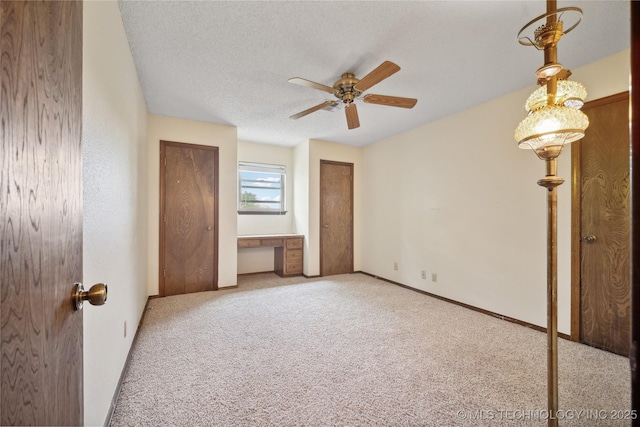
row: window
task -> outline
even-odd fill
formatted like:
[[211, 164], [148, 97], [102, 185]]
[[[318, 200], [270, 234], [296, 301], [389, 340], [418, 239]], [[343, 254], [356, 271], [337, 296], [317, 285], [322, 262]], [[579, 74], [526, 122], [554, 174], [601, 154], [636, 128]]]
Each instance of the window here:
[[241, 214], [267, 214], [282, 215], [286, 214], [285, 195], [286, 168], [284, 165], [280, 165], [246, 162], [240, 161], [238, 168], [238, 212]]

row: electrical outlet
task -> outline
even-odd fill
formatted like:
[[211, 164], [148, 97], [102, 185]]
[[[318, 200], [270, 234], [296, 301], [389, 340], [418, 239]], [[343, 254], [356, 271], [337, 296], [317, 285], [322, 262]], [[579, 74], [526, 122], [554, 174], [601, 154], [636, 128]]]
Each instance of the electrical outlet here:
[[432, 273], [432, 282], [437, 282], [437, 273]]
[[421, 278], [426, 280], [426, 271], [424, 270], [422, 270], [421, 274]]
[[394, 262], [394, 270], [398, 270], [398, 263], [396, 262]]
[[126, 338], [127, 334], [127, 323], [125, 319], [124, 324], [124, 338]]

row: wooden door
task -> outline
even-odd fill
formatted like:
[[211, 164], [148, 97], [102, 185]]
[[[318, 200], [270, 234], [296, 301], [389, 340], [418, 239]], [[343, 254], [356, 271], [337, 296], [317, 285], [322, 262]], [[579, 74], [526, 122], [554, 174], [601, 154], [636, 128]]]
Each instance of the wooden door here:
[[579, 143], [579, 156], [580, 232], [578, 236], [580, 251], [580, 339], [584, 343], [624, 355], [629, 355], [630, 337], [630, 229], [629, 105], [628, 92], [588, 103], [584, 109], [590, 120], [590, 125], [583, 140]]
[[217, 289], [217, 261], [218, 203], [217, 199], [218, 167], [218, 148], [214, 147], [161, 141], [161, 187], [160, 274], [160, 295], [166, 296], [171, 295], [213, 290]]
[[[631, 345], [629, 358], [630, 362], [631, 384], [631, 411], [640, 412], [640, 372], [637, 361], [640, 356], [640, 216], [640, 90], [631, 90], [631, 168], [632, 172], [631, 203], [632, 256], [631, 260], [632, 272], [632, 316]], [[640, 87], [640, 2], [632, 2], [631, 7], [631, 87], [636, 88]], [[640, 420], [633, 420], [631, 426], [640, 426]]]
[[353, 272], [353, 164], [321, 160], [320, 169], [320, 270], [322, 276], [347, 273]]
[[0, 119], [2, 140], [0, 148], [0, 214], [1, 346], [0, 365], [1, 385], [0, 425], [81, 425], [83, 421], [83, 390], [82, 313], [73, 310], [70, 296], [73, 284], [82, 280], [82, 177], [81, 154], [82, 92], [82, 2], [15, 2], [1, 1], [0, 5], [1, 93]]

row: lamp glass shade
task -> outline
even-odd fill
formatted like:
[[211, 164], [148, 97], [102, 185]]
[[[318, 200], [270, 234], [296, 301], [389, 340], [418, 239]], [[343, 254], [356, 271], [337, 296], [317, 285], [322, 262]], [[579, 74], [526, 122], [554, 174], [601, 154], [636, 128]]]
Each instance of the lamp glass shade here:
[[517, 127], [514, 135], [519, 148], [537, 150], [544, 150], [549, 147], [561, 147], [565, 144], [581, 139], [589, 123], [588, 117], [582, 111], [560, 105], [547, 105], [534, 111], [523, 120]]
[[[554, 104], [559, 105], [564, 105], [573, 108], [581, 108], [587, 95], [586, 89], [581, 83], [567, 80], [558, 80], [557, 85], [556, 96]], [[526, 102], [525, 107], [528, 112], [534, 111], [548, 104], [547, 99], [547, 88], [545, 84], [532, 93]]]

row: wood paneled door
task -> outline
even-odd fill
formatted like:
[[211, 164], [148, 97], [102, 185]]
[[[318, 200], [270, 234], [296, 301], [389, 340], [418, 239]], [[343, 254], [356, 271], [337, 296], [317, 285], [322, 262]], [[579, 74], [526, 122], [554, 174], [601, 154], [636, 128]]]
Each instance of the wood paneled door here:
[[[583, 140], [573, 145], [574, 187], [574, 260], [573, 302], [574, 321], [571, 328], [579, 327], [579, 339], [584, 343], [623, 355], [629, 355], [630, 339], [630, 192], [629, 96], [627, 92], [587, 103], [583, 109], [590, 119], [590, 125]], [[575, 305], [579, 300], [579, 308]]]
[[218, 148], [216, 147], [161, 141], [160, 192], [160, 295], [164, 296], [212, 290], [217, 290], [218, 255]]
[[65, 2], [1, 1], [0, 6], [0, 82], [2, 97], [0, 108], [1, 137], [0, 154], [0, 276], [1, 285], [0, 425], [83, 425], [83, 352], [82, 345], [83, 319], [81, 311], [74, 311], [71, 300], [72, 285], [82, 279], [82, 2]]
[[324, 276], [354, 272], [353, 271], [353, 164], [323, 160], [321, 160], [320, 167], [320, 275]]
[[[631, 345], [629, 358], [630, 362], [631, 384], [631, 411], [640, 412], [640, 368], [637, 362], [640, 355], [640, 92], [636, 89], [631, 92], [631, 167], [632, 174], [631, 195], [631, 246], [632, 250], [631, 257], [632, 279], [631, 285], [632, 309]], [[640, 2], [632, 1], [631, 6], [631, 78], [630, 87], [635, 88], [640, 87]], [[630, 424], [635, 427], [640, 426], [640, 420], [636, 419]]]

